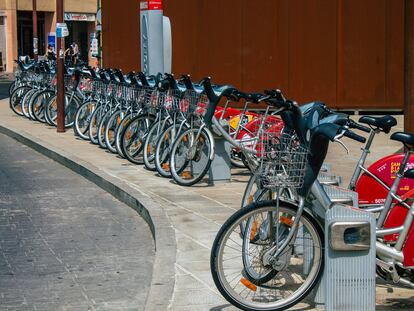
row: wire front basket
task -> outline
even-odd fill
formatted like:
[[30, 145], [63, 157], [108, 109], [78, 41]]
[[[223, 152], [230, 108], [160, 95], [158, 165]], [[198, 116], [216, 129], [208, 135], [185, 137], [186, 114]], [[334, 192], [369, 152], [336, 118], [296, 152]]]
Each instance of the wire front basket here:
[[258, 152], [259, 164], [255, 173], [260, 177], [263, 187], [268, 188], [294, 188], [296, 189], [302, 187], [304, 180], [306, 165], [308, 157], [308, 149], [300, 145], [300, 144], [295, 135], [285, 133], [279, 136], [274, 133], [264, 133], [261, 138]]
[[81, 78], [79, 85], [79, 89], [83, 92], [88, 93], [92, 93], [93, 91], [93, 86], [94, 80], [93, 82], [92, 78], [84, 76], [84, 77]]
[[200, 117], [205, 115], [207, 111], [209, 106], [209, 102], [208, 97], [204, 94], [191, 90], [186, 90], [182, 95], [179, 100], [178, 104], [178, 108], [181, 113], [186, 116], [198, 116]]
[[76, 85], [76, 79], [74, 75], [64, 75], [64, 84], [66, 88], [72, 90]]

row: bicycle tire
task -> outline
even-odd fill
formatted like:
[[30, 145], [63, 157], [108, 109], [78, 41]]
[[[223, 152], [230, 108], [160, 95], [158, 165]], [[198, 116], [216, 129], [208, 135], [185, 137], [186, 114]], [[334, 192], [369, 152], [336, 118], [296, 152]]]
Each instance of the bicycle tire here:
[[[192, 145], [189, 145], [200, 130], [197, 128], [191, 128], [181, 133], [175, 141], [172, 147], [170, 159], [170, 168], [172, 177], [176, 183], [182, 186], [191, 186], [202, 180], [205, 176], [211, 165], [211, 163], [214, 157], [214, 141], [209, 137], [213, 136], [209, 134], [205, 128], [201, 131], [196, 146]], [[207, 150], [203, 151], [199, 150], [202, 146], [206, 146]], [[202, 156], [204, 162], [200, 162]]]
[[117, 150], [115, 144], [117, 130], [120, 124], [125, 113], [122, 109], [119, 109], [113, 113], [108, 120], [107, 125], [105, 128], [104, 138], [105, 140], [105, 144], [108, 150], [113, 153], [117, 153]]
[[32, 89], [28, 86], [22, 86], [20, 87], [15, 89], [12, 93], [9, 99], [9, 105], [13, 112], [18, 115], [20, 116], [24, 116], [22, 109], [21, 102], [26, 92], [27, 92]]
[[[57, 110], [57, 95], [53, 95], [55, 96], [50, 97], [46, 105], [44, 114], [46, 123], [47, 123], [51, 126], [55, 126], [53, 120], [52, 122], [52, 118], [56, 118], [56, 115], [52, 115], [53, 111]], [[50, 109], [52, 108], [53, 108], [51, 112]], [[52, 105], [53, 107], [51, 107]]]
[[16, 89], [19, 87], [16, 82], [16, 80], [15, 80], [9, 85], [8, 92], [10, 98], [11, 95], [15, 90]]
[[153, 120], [146, 115], [138, 115], [130, 121], [123, 131], [121, 139], [121, 147], [125, 156], [131, 163], [136, 164], [143, 164], [143, 158], [142, 154], [143, 148], [143, 141], [146, 137], [146, 134], [152, 124]]
[[93, 101], [88, 101], [82, 104], [78, 109], [75, 116], [74, 127], [74, 131], [77, 136], [85, 140], [90, 140], [89, 133], [89, 126], [91, 117], [93, 112], [99, 104], [97, 102], [92, 100]]
[[155, 166], [158, 173], [163, 177], [167, 178], [171, 178], [171, 173], [169, 168], [170, 162], [170, 158], [171, 148], [178, 134], [172, 132], [174, 128], [179, 129], [180, 125], [179, 124], [175, 125], [172, 124], [165, 129], [158, 138], [156, 146], [155, 157]]
[[96, 145], [99, 143], [98, 140], [98, 133], [99, 127], [102, 111], [105, 108], [101, 105], [97, 106], [99, 107], [96, 107], [91, 116], [91, 117], [88, 129], [88, 135], [91, 142], [92, 143]]
[[[304, 299], [318, 283], [323, 274], [324, 264], [324, 257], [323, 253], [324, 245], [323, 231], [317, 220], [303, 211], [299, 224], [310, 238], [302, 238], [303, 247], [310, 247], [312, 251], [311, 259], [305, 257], [307, 252], [303, 252], [303, 269], [297, 267], [300, 260], [299, 255], [295, 254], [295, 248], [300, 246], [300, 241], [296, 233], [294, 243], [288, 245], [286, 249], [277, 260], [279, 265], [285, 260], [284, 266], [279, 266], [277, 271], [274, 267], [265, 267], [260, 257], [258, 262], [252, 260], [250, 264], [256, 264], [256, 269], [273, 269], [277, 272], [271, 272], [272, 278], [268, 278], [267, 283], [255, 284], [246, 277], [245, 262], [244, 257], [253, 255], [244, 249], [244, 245], [238, 244], [238, 238], [245, 240], [251, 239], [257, 234], [262, 235], [261, 227], [264, 222], [258, 224], [255, 230], [243, 233], [237, 232], [241, 222], [256, 220], [256, 215], [265, 214], [274, 218], [276, 201], [260, 201], [236, 212], [225, 222], [219, 231], [213, 243], [210, 260], [210, 267], [214, 283], [225, 299], [238, 308], [248, 311], [266, 311], [285, 310], [295, 305]], [[281, 215], [289, 215], [293, 218], [297, 212], [297, 206], [281, 201], [279, 207]], [[241, 246], [240, 254], [242, 260], [238, 259], [238, 255], [225, 260], [223, 256], [228, 255], [224, 249], [226, 241], [231, 241], [233, 249], [237, 251], [236, 247]], [[272, 297], [269, 293], [266, 302], [260, 302], [260, 295], [277, 288], [277, 292], [273, 296], [276, 301], [268, 301]], [[240, 275], [232, 275], [232, 280], [227, 280], [224, 271], [226, 265], [236, 273], [240, 270]], [[285, 298], [278, 300], [282, 292], [282, 286], [286, 286], [289, 292]], [[269, 231], [262, 238], [262, 245], [252, 241], [266, 250], [266, 241]], [[244, 292], [247, 290], [247, 294], [243, 297], [236, 292], [236, 288]], [[286, 269], [290, 261], [294, 262], [293, 268]], [[304, 279], [302, 286], [297, 286], [297, 280]], [[248, 299], [250, 291], [254, 293], [252, 297]], [[308, 262], [313, 264], [305, 268]], [[290, 275], [295, 273], [299, 274], [294, 277]], [[282, 219], [280, 215], [274, 219]], [[230, 285], [234, 281], [236, 285]], [[295, 291], [291, 289], [297, 287]]]
[[117, 129], [115, 141], [115, 145], [117, 152], [120, 157], [125, 158], [121, 145], [121, 142], [122, 134], [125, 128], [133, 118], [134, 118], [133, 113], [129, 113], [123, 118], [118, 128]]
[[105, 130], [109, 119], [113, 112], [114, 111], [108, 110], [103, 116], [99, 125], [98, 130], [98, 143], [101, 148], [106, 149], [108, 149], [107, 148], [105, 140]]
[[32, 89], [25, 94], [22, 100], [21, 107], [22, 105], [22, 110], [23, 114], [26, 118], [31, 119], [30, 115], [29, 114], [29, 103], [32, 96], [38, 90]]
[[160, 123], [158, 122], [154, 122], [149, 130], [144, 143], [144, 149], [143, 156], [144, 164], [145, 168], [151, 171], [155, 171], [157, 170], [155, 164], [155, 154], [157, 142], [159, 138], [160, 134], [159, 127], [160, 129]]
[[[78, 97], [73, 96], [70, 102], [67, 93], [64, 96], [65, 105], [64, 106], [65, 111], [64, 121], [64, 125], [66, 129], [72, 127], [74, 122], [77, 109], [80, 105]], [[45, 112], [45, 116], [48, 123], [53, 126], [57, 127], [57, 96], [53, 96], [50, 100], [46, 107]]]
[[232, 165], [236, 168], [246, 168], [245, 161], [244, 163], [241, 157], [239, 159], [239, 155], [233, 148], [230, 152], [230, 160]]
[[[46, 122], [45, 117], [45, 107], [50, 97], [54, 95], [56, 93], [52, 90], [45, 90], [41, 92], [37, 94], [37, 95], [33, 100], [31, 107], [33, 115], [37, 121], [44, 123]], [[40, 103], [39, 101], [40, 98]]]
[[38, 90], [32, 94], [32, 95], [29, 100], [28, 107], [28, 112], [30, 119], [35, 120], [33, 121], [38, 121], [34, 115], [34, 111], [33, 106], [35, 99], [37, 99], [38, 95], [44, 92], [44, 89], [40, 90]]

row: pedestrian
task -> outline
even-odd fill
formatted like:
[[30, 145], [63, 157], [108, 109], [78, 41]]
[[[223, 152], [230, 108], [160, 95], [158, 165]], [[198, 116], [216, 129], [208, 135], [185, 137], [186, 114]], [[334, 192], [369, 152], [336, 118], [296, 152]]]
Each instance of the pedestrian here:
[[75, 43], [77, 42], [73, 42], [71, 46], [72, 46], [73, 52], [73, 59], [75, 64], [77, 63], [80, 55], [79, 54], [79, 48], [77, 44]]
[[46, 50], [45, 58], [50, 61], [56, 61], [56, 55], [54, 51], [54, 49], [52, 45], [48, 45], [47, 52]]
[[67, 48], [64, 54], [65, 54], [65, 60], [70, 64], [74, 64], [74, 50], [72, 45], [70, 45], [68, 49]]

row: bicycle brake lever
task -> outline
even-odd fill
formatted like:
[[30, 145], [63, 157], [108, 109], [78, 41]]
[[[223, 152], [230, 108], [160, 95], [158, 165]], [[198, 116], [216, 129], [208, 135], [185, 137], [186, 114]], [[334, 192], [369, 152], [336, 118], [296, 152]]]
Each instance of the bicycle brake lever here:
[[[339, 138], [335, 137], [334, 140], [334, 141], [338, 143], [346, 150], [347, 154], [349, 154], [349, 149], [347, 147]], [[342, 135], [343, 137], [343, 134]]]

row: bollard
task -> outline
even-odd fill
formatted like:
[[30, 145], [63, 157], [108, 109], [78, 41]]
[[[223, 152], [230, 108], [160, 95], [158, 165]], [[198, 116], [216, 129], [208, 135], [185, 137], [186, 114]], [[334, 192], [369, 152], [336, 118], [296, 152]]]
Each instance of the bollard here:
[[359, 204], [358, 203], [358, 193], [354, 191], [346, 189], [341, 187], [330, 185], [323, 185], [324, 190], [329, 197], [330, 199], [333, 203], [339, 203], [353, 206], [354, 207], [358, 208]]
[[344, 205], [336, 204], [326, 213], [325, 228], [325, 274], [322, 283], [324, 290], [325, 301], [327, 311], [352, 311], [356, 310], [375, 311], [376, 260], [375, 235], [376, 222], [375, 215]]
[[212, 185], [218, 182], [226, 182], [230, 181], [231, 177], [231, 164], [230, 157], [231, 145], [222, 137], [218, 136], [214, 136], [215, 150], [215, 155], [210, 167], [208, 174], [209, 174], [209, 184]]

